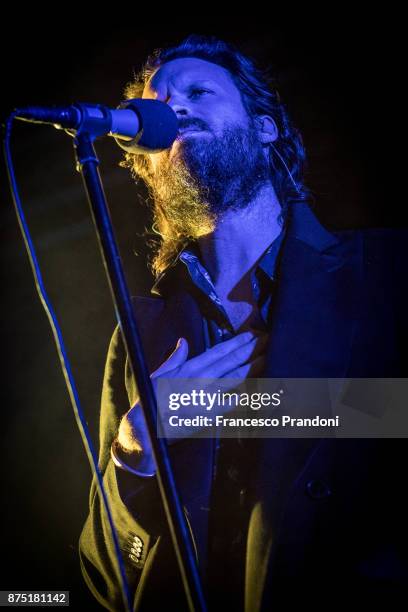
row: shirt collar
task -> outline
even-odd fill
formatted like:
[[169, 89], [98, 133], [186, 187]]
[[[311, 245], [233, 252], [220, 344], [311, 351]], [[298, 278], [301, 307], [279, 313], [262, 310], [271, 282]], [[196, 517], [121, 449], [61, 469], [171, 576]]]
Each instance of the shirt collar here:
[[[193, 241], [186, 246], [160, 275], [155, 282], [150, 292], [161, 297], [164, 285], [175, 272], [179, 270], [181, 265], [185, 265], [191, 275], [195, 268], [200, 271], [205, 283], [212, 286], [212, 281], [207, 271], [201, 262], [200, 252], [197, 243]], [[261, 257], [254, 271], [256, 274], [260, 269], [265, 273], [270, 280], [274, 280], [276, 273], [278, 255], [286, 230], [285, 225], [279, 235], [271, 242]]]

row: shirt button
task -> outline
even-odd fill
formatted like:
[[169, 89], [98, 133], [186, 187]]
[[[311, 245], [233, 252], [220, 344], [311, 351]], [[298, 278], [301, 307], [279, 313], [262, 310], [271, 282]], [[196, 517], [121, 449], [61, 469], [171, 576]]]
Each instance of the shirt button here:
[[237, 482], [238, 481], [239, 473], [238, 469], [236, 467], [232, 466], [230, 466], [227, 471], [228, 476], [233, 482]]

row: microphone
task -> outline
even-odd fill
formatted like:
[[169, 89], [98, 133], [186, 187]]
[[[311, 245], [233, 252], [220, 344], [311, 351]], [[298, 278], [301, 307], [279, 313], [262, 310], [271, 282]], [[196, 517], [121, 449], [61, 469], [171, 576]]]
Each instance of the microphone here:
[[162, 151], [170, 147], [176, 138], [179, 128], [177, 115], [168, 104], [156, 100], [136, 98], [122, 102], [118, 109], [111, 109], [103, 105], [95, 104], [77, 103], [67, 107], [28, 107], [15, 110], [15, 118], [29, 122], [51, 124], [58, 129], [63, 129], [71, 135], [87, 132], [96, 137], [106, 135], [114, 137], [118, 145], [127, 152], [136, 153], [153, 153]]

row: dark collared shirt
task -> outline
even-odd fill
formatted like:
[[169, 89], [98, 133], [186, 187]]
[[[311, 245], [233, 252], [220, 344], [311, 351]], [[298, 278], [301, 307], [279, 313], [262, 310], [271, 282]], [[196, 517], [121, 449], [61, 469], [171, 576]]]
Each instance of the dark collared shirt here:
[[[196, 293], [203, 316], [204, 335], [206, 348], [232, 337], [236, 333], [226, 311], [217, 295], [216, 290], [209, 274], [201, 262], [198, 248], [193, 244], [179, 253], [176, 259], [170, 267], [174, 267], [183, 263], [188, 271], [188, 275], [197, 290]], [[257, 265], [251, 272], [251, 285], [254, 298], [258, 306], [262, 324], [262, 331], [268, 331], [270, 324], [272, 290], [276, 276], [278, 256], [285, 232], [283, 229], [269, 246], [259, 260]], [[152, 288], [152, 293], [160, 294], [159, 287], [168, 269], [162, 273]]]
[[[209, 579], [214, 595], [218, 588], [225, 588], [226, 584], [218, 584], [219, 579], [223, 582], [230, 581], [229, 590], [234, 593], [236, 610], [241, 608], [244, 597], [245, 568], [244, 561], [245, 532], [247, 517], [245, 504], [243, 504], [242, 487], [248, 477], [249, 463], [245, 458], [246, 450], [242, 439], [221, 440], [216, 436], [213, 446], [213, 459], [207, 495], [196, 500], [196, 504], [191, 506], [191, 519], [196, 528], [195, 532], [202, 578], [205, 585]], [[188, 274], [183, 277], [191, 281], [203, 318], [203, 328], [206, 348], [233, 337], [236, 333], [226, 311], [221, 302], [208, 272], [201, 262], [199, 248], [193, 243], [180, 252], [170, 267], [174, 269], [183, 264]], [[265, 332], [269, 331], [271, 320], [271, 307], [280, 251], [285, 234], [285, 227], [265, 251], [251, 272], [251, 285], [254, 299], [258, 305], [260, 317], [259, 328]], [[224, 516], [225, 495], [231, 500], [236, 499], [236, 511], [233, 516]], [[216, 530], [212, 521], [221, 522], [224, 526], [222, 539], [213, 536]], [[167, 268], [153, 286], [152, 292], [160, 295], [159, 287], [170, 268]], [[220, 567], [219, 562], [227, 568], [227, 576], [219, 577], [212, 571], [212, 567]], [[208, 521], [208, 512], [211, 506], [212, 512]], [[223, 450], [221, 462], [220, 449], [222, 445]], [[217, 476], [218, 488], [214, 486]]]

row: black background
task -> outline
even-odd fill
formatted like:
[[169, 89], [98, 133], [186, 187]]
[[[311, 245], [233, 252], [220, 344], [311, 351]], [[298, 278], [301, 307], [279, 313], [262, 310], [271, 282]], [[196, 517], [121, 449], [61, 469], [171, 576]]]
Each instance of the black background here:
[[[187, 13], [178, 7], [158, 25], [158, 7], [145, 15], [121, 7], [117, 22], [127, 26], [113, 26], [115, 6], [103, 11], [110, 18], [83, 22], [80, 15], [66, 16], [64, 7], [54, 7], [46, 22], [37, 15], [10, 15], [2, 43], [2, 117], [14, 107], [35, 104], [68, 104], [79, 100], [117, 106], [124, 87], [152, 49], [175, 43], [191, 32], [213, 34], [238, 44], [242, 50], [274, 68], [283, 100], [304, 137], [309, 160], [308, 182], [316, 198], [316, 214], [325, 225], [334, 229], [406, 225], [404, 155], [400, 153], [404, 120], [403, 83], [398, 16], [377, 12], [357, 16], [351, 8], [343, 5], [323, 11], [267, 15], [259, 6], [239, 19], [235, 14], [222, 18], [211, 9], [203, 7], [183, 26], [178, 15]], [[87, 513], [87, 496], [91, 475], [73, 415], [49, 325], [38, 298], [1, 163], [2, 326], [2, 421], [3, 425], [2, 530], [3, 568], [0, 589], [70, 589], [72, 609], [99, 608], [82, 582], [76, 544]], [[116, 320], [80, 176], [75, 170], [71, 138], [52, 128], [15, 122], [12, 144], [16, 173], [25, 210], [47, 288], [61, 325], [86, 416], [95, 443], [97, 443], [99, 400], [106, 349]], [[143, 188], [135, 186], [126, 170], [117, 167], [122, 154], [111, 139], [104, 139], [97, 143], [101, 171], [131, 293], [148, 293], [152, 280], [146, 269], [147, 248], [142, 233], [150, 221]]]

